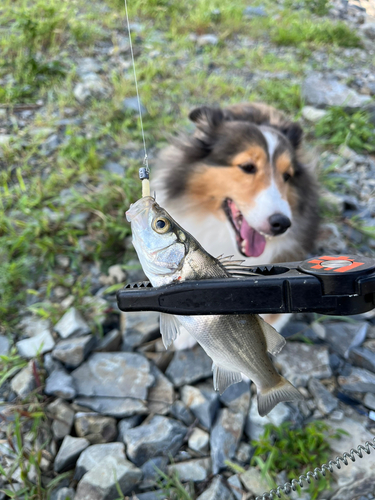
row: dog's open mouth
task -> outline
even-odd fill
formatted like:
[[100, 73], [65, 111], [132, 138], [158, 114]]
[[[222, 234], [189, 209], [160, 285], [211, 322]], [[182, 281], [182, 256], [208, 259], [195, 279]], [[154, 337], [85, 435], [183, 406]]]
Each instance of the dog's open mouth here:
[[259, 257], [264, 251], [266, 243], [266, 238], [260, 233], [250, 226], [244, 218], [242, 214], [235, 204], [231, 199], [227, 198], [223, 203], [223, 208], [226, 215], [233, 227], [235, 232], [238, 248], [243, 255], [247, 257]]

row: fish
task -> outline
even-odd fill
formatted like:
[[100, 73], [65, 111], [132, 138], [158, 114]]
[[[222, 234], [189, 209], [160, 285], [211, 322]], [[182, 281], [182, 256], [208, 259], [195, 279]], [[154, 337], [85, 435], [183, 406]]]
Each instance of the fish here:
[[[292, 384], [278, 373], [268, 354], [277, 355], [287, 342], [275, 329], [256, 314], [218, 315], [204, 315], [186, 316], [160, 313], [160, 329], [165, 348], [169, 347], [183, 329], [187, 330], [201, 346], [212, 360], [213, 380], [214, 389], [222, 393], [229, 386], [242, 380], [242, 374], [252, 380], [257, 389], [258, 413], [264, 417], [280, 402], [300, 400], [304, 397]], [[133, 243], [144, 272], [154, 287], [187, 280], [242, 277], [252, 273], [238, 261], [232, 261], [230, 257], [215, 258], [204, 250], [197, 240], [181, 227], [150, 195], [139, 199], [126, 211], [126, 216], [131, 225]]]

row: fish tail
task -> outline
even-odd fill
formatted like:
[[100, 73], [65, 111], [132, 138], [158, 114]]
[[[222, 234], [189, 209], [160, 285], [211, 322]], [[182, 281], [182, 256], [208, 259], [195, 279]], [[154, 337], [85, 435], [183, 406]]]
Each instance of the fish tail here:
[[288, 402], [296, 400], [303, 400], [304, 398], [300, 392], [287, 380], [283, 377], [280, 376], [280, 380], [278, 384], [271, 388], [264, 390], [260, 390], [257, 395], [258, 407], [258, 411], [260, 416], [264, 416], [268, 414], [278, 403], [283, 402]]

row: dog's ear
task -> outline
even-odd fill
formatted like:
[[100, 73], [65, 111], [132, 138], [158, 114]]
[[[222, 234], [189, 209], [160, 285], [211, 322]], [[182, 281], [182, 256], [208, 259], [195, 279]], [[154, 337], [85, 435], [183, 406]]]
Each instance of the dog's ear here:
[[219, 108], [214, 108], [205, 106], [199, 107], [201, 108], [196, 108], [190, 112], [189, 117], [190, 120], [196, 123], [198, 128], [207, 128], [207, 126], [210, 128], [215, 128], [219, 126], [224, 120], [224, 115], [223, 111]]
[[281, 128], [281, 132], [286, 136], [292, 145], [295, 150], [300, 146], [302, 139], [303, 135], [303, 131], [299, 123], [297, 122], [291, 122]]

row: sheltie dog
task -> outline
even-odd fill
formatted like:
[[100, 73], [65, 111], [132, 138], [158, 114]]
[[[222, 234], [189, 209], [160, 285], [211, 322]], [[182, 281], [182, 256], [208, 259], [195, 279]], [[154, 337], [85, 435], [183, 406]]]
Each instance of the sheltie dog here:
[[[233, 105], [223, 109], [204, 106], [191, 111], [189, 118], [197, 125], [192, 135], [179, 135], [159, 155], [152, 188], [156, 190], [157, 200], [178, 222], [198, 240], [205, 250], [214, 256], [221, 254], [232, 255], [237, 259], [244, 259], [246, 265], [253, 265], [302, 260], [312, 250], [318, 227], [318, 190], [313, 168], [304, 162], [301, 147], [303, 132], [299, 123], [290, 121], [279, 111], [272, 107], [258, 103]], [[190, 342], [184, 335], [175, 342], [175, 348], [187, 348]], [[285, 322], [280, 316], [265, 319], [278, 328]]]

